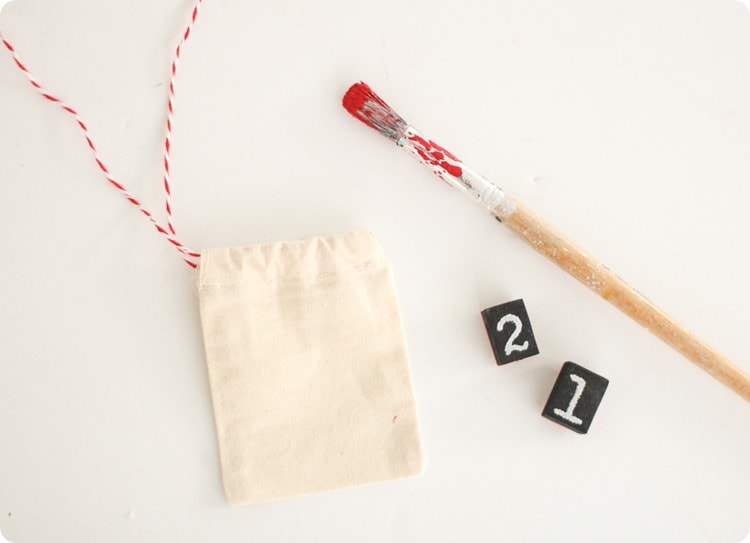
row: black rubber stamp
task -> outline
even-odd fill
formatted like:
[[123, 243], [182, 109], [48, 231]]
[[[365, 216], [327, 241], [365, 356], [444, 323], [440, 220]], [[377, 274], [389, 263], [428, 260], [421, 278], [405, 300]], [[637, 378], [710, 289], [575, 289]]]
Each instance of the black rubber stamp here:
[[576, 432], [583, 434], [587, 433], [609, 383], [607, 379], [573, 362], [565, 362], [558, 376], [542, 414], [543, 416]]
[[482, 315], [497, 364], [502, 365], [538, 354], [539, 350], [534, 336], [529, 317], [522, 299], [512, 301], [482, 310]]

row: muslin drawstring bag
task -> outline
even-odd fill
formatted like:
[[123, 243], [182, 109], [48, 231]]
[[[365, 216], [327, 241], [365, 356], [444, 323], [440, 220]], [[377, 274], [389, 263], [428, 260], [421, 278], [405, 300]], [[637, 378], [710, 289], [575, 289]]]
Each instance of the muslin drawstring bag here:
[[230, 503], [252, 503], [412, 475], [421, 471], [422, 456], [404, 338], [389, 267], [371, 232], [357, 231], [346, 235], [202, 252], [198, 287], [203, 332], [214, 407], [225, 490]]
[[200, 310], [225, 492], [230, 503], [254, 503], [418, 474], [422, 467], [422, 455], [404, 338], [389, 267], [371, 232], [363, 231], [321, 238], [197, 252], [183, 245], [177, 238], [171, 215], [170, 155], [175, 71], [182, 47], [190, 35], [202, 0], [196, 0], [190, 21], [176, 49], [170, 73], [167, 127], [163, 156], [167, 219], [166, 228], [114, 177], [101, 158], [86, 125], [78, 111], [45, 89], [28, 69], [1, 31], [0, 39], [18, 67], [44, 99], [56, 105], [75, 119], [105, 179], [138, 209], [197, 272]]

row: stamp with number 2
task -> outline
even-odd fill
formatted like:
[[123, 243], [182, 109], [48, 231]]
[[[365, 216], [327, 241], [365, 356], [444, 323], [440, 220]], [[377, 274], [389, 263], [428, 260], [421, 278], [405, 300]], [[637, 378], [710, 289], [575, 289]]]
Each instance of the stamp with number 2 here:
[[481, 312], [497, 364], [502, 365], [529, 357], [538, 354], [539, 350], [534, 336], [529, 317], [523, 299], [519, 299], [488, 308]]

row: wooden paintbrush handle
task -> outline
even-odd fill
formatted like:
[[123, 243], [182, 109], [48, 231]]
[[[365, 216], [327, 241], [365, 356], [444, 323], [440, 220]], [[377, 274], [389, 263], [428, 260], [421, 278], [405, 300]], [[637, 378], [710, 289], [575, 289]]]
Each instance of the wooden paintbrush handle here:
[[564, 237], [552, 227], [537, 217], [518, 202], [505, 195], [503, 203], [492, 210], [496, 218], [519, 235], [532, 247], [609, 302], [618, 308], [717, 379], [750, 402], [750, 377], [721, 354], [705, 343], [655, 306], [651, 302], [621, 279]]

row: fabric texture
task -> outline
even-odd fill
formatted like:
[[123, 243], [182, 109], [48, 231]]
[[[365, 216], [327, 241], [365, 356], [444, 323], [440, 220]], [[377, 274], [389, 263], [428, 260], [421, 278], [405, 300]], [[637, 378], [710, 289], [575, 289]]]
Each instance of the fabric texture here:
[[203, 331], [226, 496], [231, 503], [255, 503], [414, 475], [421, 472], [423, 459], [405, 342], [390, 269], [372, 233], [357, 231], [344, 235], [202, 252], [198, 287]]

